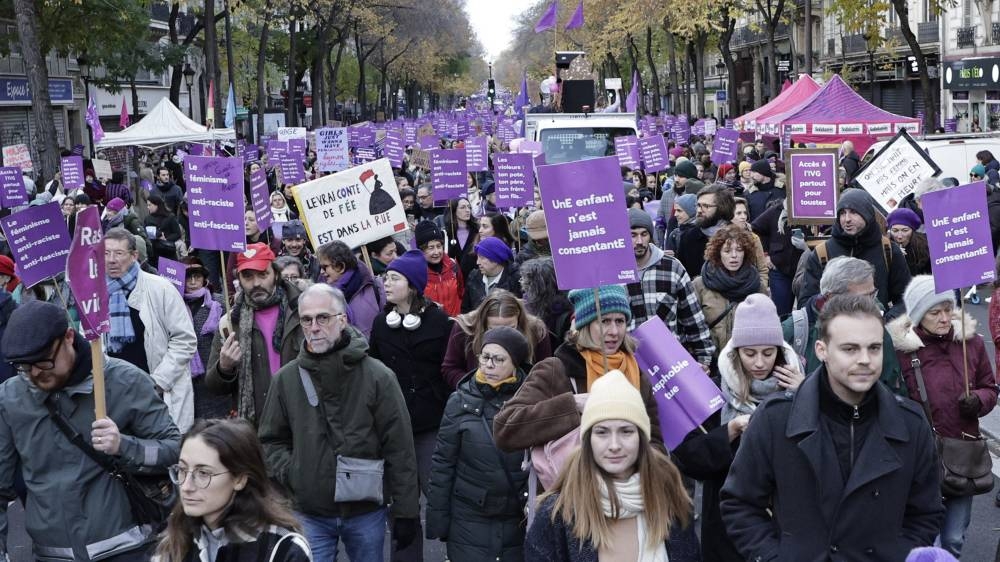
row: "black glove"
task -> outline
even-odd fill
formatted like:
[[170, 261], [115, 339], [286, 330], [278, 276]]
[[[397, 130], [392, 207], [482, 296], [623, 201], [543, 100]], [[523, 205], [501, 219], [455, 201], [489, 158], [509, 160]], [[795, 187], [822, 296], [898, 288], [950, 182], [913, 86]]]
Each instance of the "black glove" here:
[[979, 413], [981, 406], [981, 402], [978, 396], [971, 392], [968, 396], [964, 396], [958, 400], [960, 414], [964, 417], [976, 419], [979, 417]]
[[419, 520], [415, 518], [395, 518], [393, 528], [393, 534], [396, 544], [395, 550], [398, 551], [405, 549], [415, 540], [419, 527]]

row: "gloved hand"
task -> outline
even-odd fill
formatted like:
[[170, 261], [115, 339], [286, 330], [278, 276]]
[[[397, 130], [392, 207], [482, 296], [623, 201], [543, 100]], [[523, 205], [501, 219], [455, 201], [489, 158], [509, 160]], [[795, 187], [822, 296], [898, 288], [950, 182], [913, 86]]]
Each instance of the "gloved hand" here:
[[978, 419], [981, 403], [979, 398], [975, 393], [971, 393], [967, 396], [964, 396], [958, 400], [960, 414], [964, 417], [969, 418]]
[[415, 518], [395, 518], [393, 526], [393, 534], [396, 544], [395, 550], [398, 551], [405, 549], [415, 540], [419, 527], [419, 520]]

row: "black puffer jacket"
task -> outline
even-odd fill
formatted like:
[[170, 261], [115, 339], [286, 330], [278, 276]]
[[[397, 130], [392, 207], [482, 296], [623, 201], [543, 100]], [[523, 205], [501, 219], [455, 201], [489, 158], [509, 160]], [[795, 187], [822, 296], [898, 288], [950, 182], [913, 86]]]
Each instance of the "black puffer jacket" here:
[[526, 375], [519, 369], [516, 382], [506, 383], [496, 389], [476, 381], [474, 372], [467, 375], [449, 399], [438, 435], [427, 496], [426, 529], [427, 535], [447, 542], [448, 559], [454, 562], [477, 562], [485, 560], [498, 560], [502, 562], [519, 562], [523, 560], [524, 529], [522, 512], [527, 488], [527, 472], [520, 469], [524, 451], [502, 452], [496, 448], [492, 436], [493, 419], [504, 403], [514, 395]]

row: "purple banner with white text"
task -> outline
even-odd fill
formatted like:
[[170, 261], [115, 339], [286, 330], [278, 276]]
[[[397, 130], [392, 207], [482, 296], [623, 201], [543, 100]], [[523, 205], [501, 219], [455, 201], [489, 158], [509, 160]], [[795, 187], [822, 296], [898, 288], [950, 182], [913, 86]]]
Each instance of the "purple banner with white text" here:
[[936, 292], [940, 293], [957, 288], [964, 288], [995, 280], [994, 248], [992, 242], [989, 217], [987, 206], [985, 181], [973, 183], [924, 194], [921, 200]]
[[235, 251], [245, 251], [246, 239], [244, 216], [243, 169], [239, 158], [188, 157], [184, 162], [189, 201], [191, 245], [195, 248], [206, 250]]
[[75, 231], [66, 261], [67, 282], [75, 299], [84, 338], [91, 342], [110, 330], [107, 282], [105, 275], [105, 248], [98, 206], [91, 206], [76, 214]]
[[42, 281], [53, 277], [64, 271], [66, 264], [65, 258], [69, 252], [71, 240], [65, 220], [58, 204], [54, 202], [31, 207], [0, 219], [0, 225], [9, 245], [17, 267], [16, 272], [26, 287], [31, 287]]

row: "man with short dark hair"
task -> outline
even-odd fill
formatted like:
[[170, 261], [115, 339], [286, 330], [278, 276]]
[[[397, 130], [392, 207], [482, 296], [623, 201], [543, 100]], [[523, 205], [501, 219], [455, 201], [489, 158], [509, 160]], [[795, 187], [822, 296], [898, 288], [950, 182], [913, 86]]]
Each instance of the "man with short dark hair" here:
[[696, 166], [689, 160], [683, 160], [676, 165], [673, 169], [675, 186], [683, 188], [683, 193], [697, 194], [705, 185], [702, 181], [698, 179], [698, 171]]
[[716, 232], [730, 223], [734, 217], [735, 209], [735, 201], [730, 191], [722, 184], [714, 184], [703, 188], [698, 192], [697, 198], [695, 224], [696, 228], [687, 229], [683, 232], [675, 250], [675, 255], [680, 261], [691, 278], [701, 275], [701, 270], [705, 260], [704, 254], [709, 238]]
[[786, 194], [784, 189], [776, 186], [776, 175], [768, 160], [761, 159], [751, 165], [751, 177], [755, 184], [749, 189], [749, 193], [745, 196], [748, 202], [749, 222], [753, 222], [758, 217], [770, 206], [784, 200]]
[[917, 403], [893, 394], [878, 382], [882, 367], [883, 327], [881, 313], [870, 296], [840, 295], [828, 300], [820, 313], [816, 354], [824, 364], [806, 378], [797, 390], [776, 394], [759, 405], [746, 429], [722, 491], [720, 508], [729, 536], [744, 558], [754, 560], [822, 561], [831, 560], [903, 560], [913, 548], [932, 544], [943, 519], [939, 469], [931, 428]]
[[171, 170], [164, 166], [157, 168], [157, 174], [155, 180], [155, 189], [163, 199], [169, 211], [176, 214], [180, 204], [184, 198], [184, 193], [180, 187], [173, 181], [172, 177]]
[[319, 280], [320, 272], [319, 260], [314, 256], [310, 250], [305, 226], [301, 220], [296, 219], [285, 222], [282, 226], [282, 236], [281, 241], [282, 249], [278, 257], [289, 256], [297, 258], [301, 262], [309, 280], [315, 282]]

